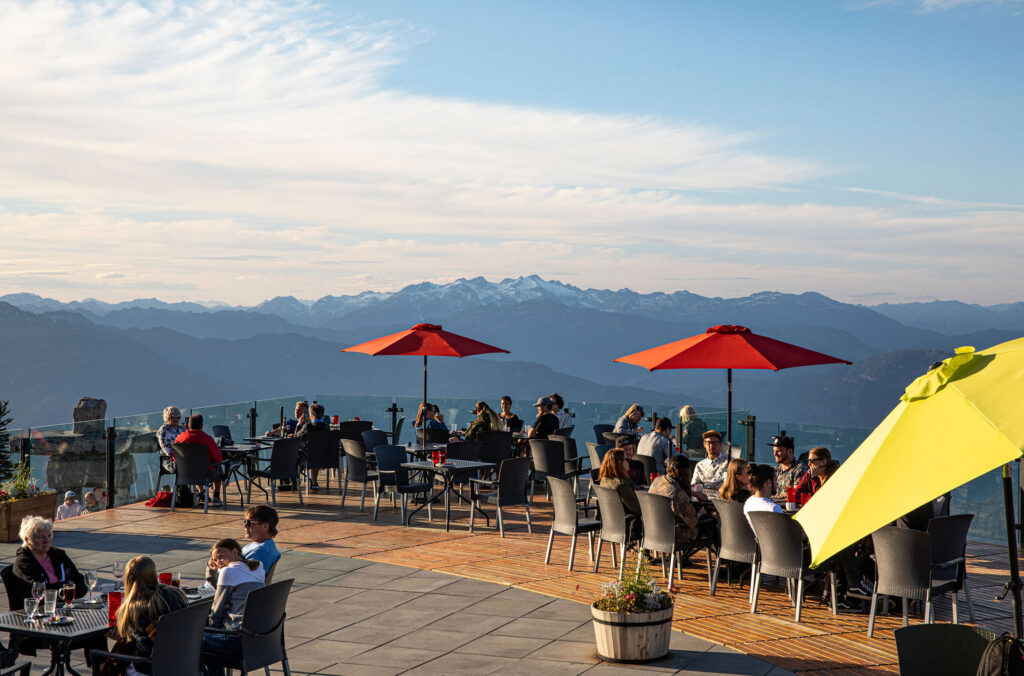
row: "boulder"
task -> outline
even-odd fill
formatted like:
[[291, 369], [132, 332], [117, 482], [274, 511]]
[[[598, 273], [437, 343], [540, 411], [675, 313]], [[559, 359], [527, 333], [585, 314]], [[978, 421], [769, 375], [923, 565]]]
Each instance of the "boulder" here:
[[100, 434], [104, 432], [107, 404], [105, 400], [88, 397], [83, 397], [78, 400], [73, 411], [73, 433], [78, 434]]

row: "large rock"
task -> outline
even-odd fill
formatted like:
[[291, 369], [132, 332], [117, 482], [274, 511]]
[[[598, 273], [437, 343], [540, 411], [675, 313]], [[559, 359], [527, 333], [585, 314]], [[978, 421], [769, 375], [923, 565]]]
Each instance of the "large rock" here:
[[78, 401], [73, 411], [73, 433], [78, 434], [102, 434], [104, 430], [107, 405], [106, 400], [87, 397], [82, 397]]

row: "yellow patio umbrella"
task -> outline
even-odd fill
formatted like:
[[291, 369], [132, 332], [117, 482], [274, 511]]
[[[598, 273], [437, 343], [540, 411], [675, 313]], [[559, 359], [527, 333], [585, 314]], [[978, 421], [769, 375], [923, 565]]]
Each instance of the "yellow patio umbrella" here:
[[[912, 382], [896, 407], [795, 516], [808, 535], [814, 567], [846, 547], [905, 514], [980, 475], [1020, 457], [1024, 446], [1024, 337], [976, 353], [973, 347], [958, 347], [955, 354]], [[1010, 543], [1016, 542], [1011, 530]]]

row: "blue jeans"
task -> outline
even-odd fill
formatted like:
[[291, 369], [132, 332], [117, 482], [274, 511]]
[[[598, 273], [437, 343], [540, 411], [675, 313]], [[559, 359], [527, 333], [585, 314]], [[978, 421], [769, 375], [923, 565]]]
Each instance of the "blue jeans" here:
[[[204, 653], [210, 653], [223, 656], [236, 658], [240, 656], [240, 639], [235, 636], [209, 632], [204, 632], [203, 639], [203, 649]], [[207, 668], [209, 676], [224, 676], [225, 672], [224, 667], [217, 664], [207, 665]]]

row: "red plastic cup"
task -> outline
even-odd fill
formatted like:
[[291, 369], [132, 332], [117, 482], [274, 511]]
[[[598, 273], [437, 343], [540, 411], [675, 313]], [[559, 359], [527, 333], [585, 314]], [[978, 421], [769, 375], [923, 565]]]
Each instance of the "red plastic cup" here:
[[650, 475], [650, 483], [654, 483], [653, 482], [659, 475], [659, 473], [655, 472], [651, 472]]
[[333, 415], [332, 419], [332, 423], [335, 424], [339, 424], [339, 415]]
[[431, 451], [431, 457], [432, 463], [436, 465], [440, 463], [440, 452], [435, 450], [436, 451]]
[[447, 462], [447, 451], [448, 450], [444, 449], [439, 451], [440, 456], [442, 464]]
[[168, 585], [168, 586], [172, 584], [173, 574], [169, 572], [163, 573], [158, 573], [158, 580], [160, 584]]
[[786, 489], [787, 495], [787, 502], [792, 503], [796, 503], [797, 492], [795, 487], [791, 487]]
[[117, 616], [117, 611], [122, 601], [122, 592], [118, 591], [110, 591], [107, 598], [108, 603], [107, 608], [109, 625], [112, 626], [116, 624]]
[[360, 419], [360, 417], [356, 416], [352, 419], [354, 419], [354, 421], [359, 421]]

